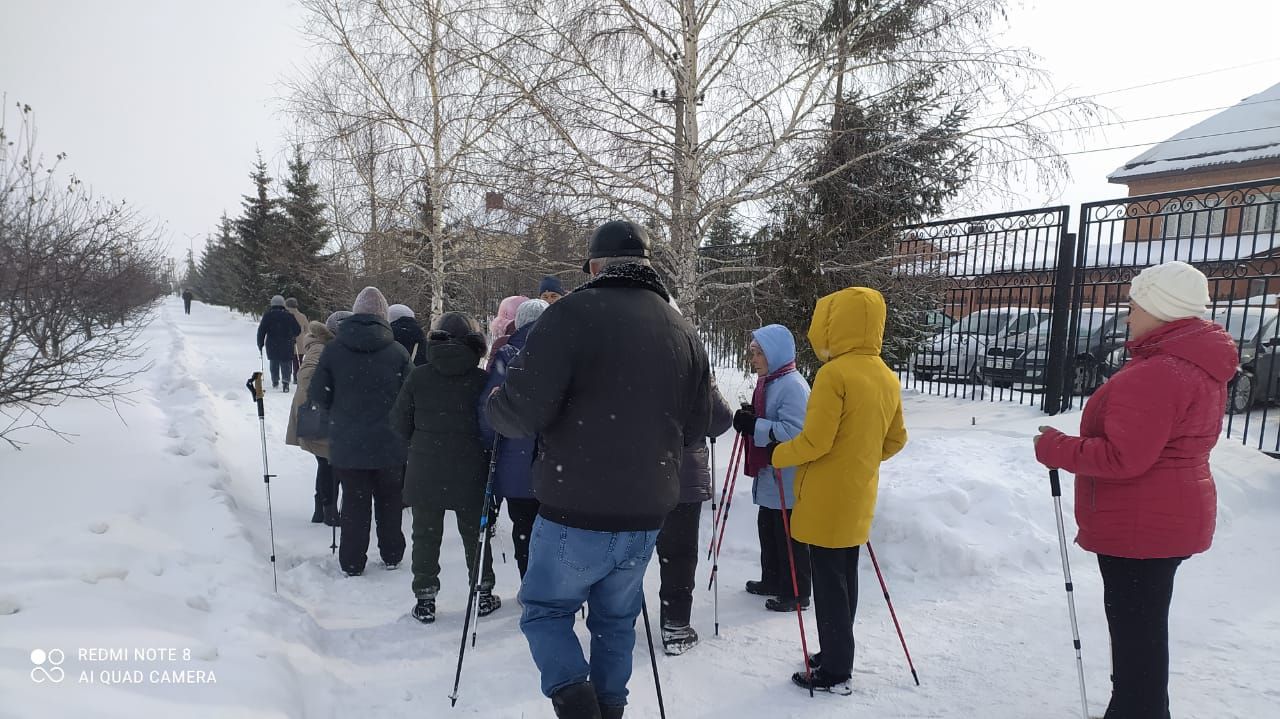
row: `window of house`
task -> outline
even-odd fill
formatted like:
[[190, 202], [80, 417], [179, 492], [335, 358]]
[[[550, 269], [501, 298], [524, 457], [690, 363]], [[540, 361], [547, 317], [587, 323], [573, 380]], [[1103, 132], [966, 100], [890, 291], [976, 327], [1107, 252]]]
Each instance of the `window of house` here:
[[1280, 190], [1269, 193], [1257, 193], [1250, 198], [1254, 201], [1241, 207], [1242, 214], [1241, 231], [1245, 233], [1266, 232], [1274, 232], [1280, 224], [1277, 220], [1280, 213]]
[[1215, 199], [1187, 198], [1180, 200], [1172, 200], [1165, 204], [1161, 210], [1163, 218], [1162, 239], [1178, 239], [1221, 235], [1225, 224], [1226, 209], [1215, 209], [1219, 201]]

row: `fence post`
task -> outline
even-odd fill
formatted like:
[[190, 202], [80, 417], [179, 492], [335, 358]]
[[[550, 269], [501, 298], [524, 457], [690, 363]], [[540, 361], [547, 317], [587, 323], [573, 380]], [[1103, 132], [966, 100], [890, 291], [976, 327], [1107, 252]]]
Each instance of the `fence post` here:
[[1056, 415], [1068, 404], [1064, 401], [1071, 385], [1066, 375], [1069, 367], [1067, 344], [1070, 328], [1075, 271], [1075, 247], [1077, 236], [1066, 231], [1067, 221], [1064, 217], [1063, 230], [1059, 244], [1053, 300], [1053, 309], [1049, 351], [1046, 370], [1043, 410], [1046, 414]]

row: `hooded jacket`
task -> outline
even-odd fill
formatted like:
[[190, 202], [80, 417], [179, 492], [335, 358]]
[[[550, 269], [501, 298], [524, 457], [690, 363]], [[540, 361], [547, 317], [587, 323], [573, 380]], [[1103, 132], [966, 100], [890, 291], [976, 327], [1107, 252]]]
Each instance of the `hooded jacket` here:
[[1229, 334], [1216, 324], [1199, 318], [1173, 322], [1127, 345], [1133, 358], [1095, 393], [1085, 407], [1081, 421], [1081, 437], [1070, 437], [1056, 430], [1046, 430], [1035, 448], [1039, 462], [1077, 474], [1075, 511], [1079, 530], [1076, 541], [1083, 549], [1105, 555], [1137, 559], [1183, 557], [1205, 551], [1211, 546], [1216, 520], [1216, 491], [1208, 456], [1220, 437], [1228, 384], [1238, 367], [1238, 349]]
[[294, 318], [301, 330], [295, 340], [294, 354], [301, 356], [305, 354], [308, 337], [308, 330], [310, 322], [304, 313], [302, 313], [299, 309], [286, 306], [286, 309], [289, 313]]
[[779, 467], [799, 466], [795, 483], [796, 501], [791, 525], [795, 540], [827, 548], [844, 548], [863, 545], [868, 540], [877, 498], [880, 464], [900, 451], [908, 440], [903, 420], [899, 379], [880, 358], [887, 307], [879, 291], [853, 286], [819, 299], [807, 335], [818, 359], [824, 363], [816, 375], [801, 434], [775, 448], [772, 462]]
[[287, 361], [291, 362], [294, 358], [295, 340], [304, 330], [284, 306], [271, 306], [261, 319], [257, 333], [257, 345], [260, 351], [264, 349], [268, 359], [278, 362]]
[[657, 530], [680, 499], [679, 470], [685, 447], [705, 441], [711, 412], [709, 363], [697, 332], [668, 303], [668, 294], [653, 268], [638, 264], [612, 265], [577, 290], [550, 306], [536, 323], [500, 390], [488, 399], [487, 414], [497, 432], [509, 437], [540, 436], [532, 486], [543, 518], [575, 528], [612, 532]]
[[[765, 385], [765, 414], [757, 420], [752, 442], [756, 447], [766, 447], [770, 444], [794, 439], [802, 430], [811, 387], [799, 372], [791, 372]], [[765, 355], [770, 374], [796, 359], [795, 341], [791, 331], [780, 325], [769, 325], [753, 331], [753, 337]], [[779, 495], [773, 466], [765, 466], [754, 479], [752, 491], [754, 503], [762, 507], [778, 510], [784, 507]], [[787, 468], [782, 471], [786, 508], [795, 508], [794, 488], [795, 468]]]
[[328, 409], [330, 422], [329, 435], [331, 465], [340, 469], [381, 469], [403, 464], [407, 458], [405, 440], [391, 429], [390, 413], [402, 386], [412, 369], [404, 349], [394, 341], [392, 332], [386, 320], [371, 314], [354, 314], [341, 322], [336, 338], [322, 352], [308, 388], [309, 399], [318, 406]]
[[328, 439], [300, 439], [297, 435], [298, 409], [308, 402], [308, 392], [310, 380], [319, 362], [319, 358], [326, 345], [334, 338], [323, 322], [311, 321], [308, 327], [308, 331], [305, 335], [307, 342], [296, 378], [296, 382], [286, 435], [286, 444], [300, 447], [311, 454], [328, 459], [329, 455]]
[[408, 464], [405, 477], [404, 500], [409, 506], [479, 512], [483, 499], [489, 453], [482, 441], [478, 417], [480, 400], [488, 375], [477, 366], [482, 355], [459, 339], [428, 340], [425, 348], [426, 364], [415, 369], [401, 390], [393, 411], [393, 428], [409, 442]]

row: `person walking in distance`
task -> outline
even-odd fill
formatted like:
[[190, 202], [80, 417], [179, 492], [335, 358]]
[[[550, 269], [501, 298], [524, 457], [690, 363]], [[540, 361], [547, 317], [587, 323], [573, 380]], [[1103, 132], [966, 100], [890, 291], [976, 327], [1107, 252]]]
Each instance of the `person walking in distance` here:
[[402, 559], [406, 544], [401, 528], [402, 509], [401, 478], [407, 455], [405, 440], [391, 428], [390, 412], [411, 369], [407, 353], [395, 342], [387, 317], [387, 303], [380, 290], [369, 286], [360, 292], [352, 308], [353, 314], [339, 324], [336, 338], [324, 348], [309, 386], [309, 400], [329, 412], [330, 463], [343, 491], [341, 510], [340, 568], [350, 577], [362, 574], [366, 566], [372, 514], [376, 523], [379, 553], [386, 569], [395, 569]]
[[848, 694], [854, 656], [853, 623], [857, 606], [859, 549], [869, 538], [878, 489], [880, 464], [900, 451], [907, 441], [898, 378], [880, 358], [887, 313], [884, 297], [872, 288], [848, 287], [818, 300], [807, 336], [817, 357], [823, 364], [816, 374], [801, 433], [792, 439], [767, 448], [768, 462], [778, 468], [798, 467], [791, 527], [795, 541], [809, 545], [820, 651], [811, 658], [812, 675], [796, 671], [791, 680], [803, 688]]
[[[747, 447], [744, 473], [753, 478], [753, 502], [758, 505], [757, 526], [760, 548], [761, 580], [746, 582], [748, 593], [769, 596], [764, 607], [772, 611], [795, 612], [797, 602], [803, 610], [810, 606], [811, 568], [808, 547], [788, 538], [782, 514], [785, 510], [789, 518], [795, 506], [794, 482], [795, 468], [782, 470], [782, 496], [772, 467], [767, 460], [767, 446], [795, 438], [801, 431], [810, 394], [809, 384], [795, 368], [796, 346], [791, 330], [775, 323], [754, 331], [748, 352], [757, 380], [751, 403], [743, 405], [734, 415], [734, 429], [745, 436]], [[798, 596], [792, 586], [790, 568], [791, 557], [795, 559]]]
[[1113, 684], [1105, 719], [1169, 719], [1169, 646], [1168, 623], [1175, 573], [1182, 562], [1211, 547], [1216, 521], [1216, 487], [1209, 460], [1221, 432], [1228, 388], [1239, 364], [1238, 349], [1229, 332], [1204, 318], [1210, 303], [1207, 277], [1193, 266], [1177, 261], [1146, 268], [1131, 281], [1128, 349], [1132, 358], [1090, 398], [1080, 419], [1080, 437], [1043, 426], [1035, 442], [1036, 457], [1044, 465], [1076, 474], [1075, 515], [1078, 525], [1077, 544], [1097, 554], [1112, 652]]
[[[637, 618], [644, 604], [643, 581], [661, 524], [680, 499], [679, 468], [684, 448], [702, 442], [708, 432], [711, 404], [709, 363], [697, 333], [668, 302], [670, 296], [649, 261], [650, 242], [645, 228], [627, 221], [611, 221], [594, 230], [584, 268], [593, 279], [545, 310], [505, 379], [488, 400], [488, 416], [495, 430], [507, 437], [539, 437], [539, 453], [534, 466], [533, 490], [540, 503], [530, 542], [529, 563], [520, 592], [522, 628], [541, 676], [541, 687], [561, 719], [621, 717], [627, 701]], [[586, 604], [591, 642], [588, 660], [573, 629], [579, 608]]]
[[257, 333], [257, 345], [260, 353], [265, 350], [269, 364], [273, 390], [280, 388], [283, 374], [283, 391], [288, 392], [291, 379], [293, 374], [295, 343], [302, 332], [302, 328], [294, 317], [286, 309], [284, 296], [279, 295], [272, 297], [269, 309], [261, 318]]
[[194, 298], [194, 295], [190, 289], [184, 289], [181, 296], [184, 304], [184, 311], [186, 315], [191, 315], [191, 305]]

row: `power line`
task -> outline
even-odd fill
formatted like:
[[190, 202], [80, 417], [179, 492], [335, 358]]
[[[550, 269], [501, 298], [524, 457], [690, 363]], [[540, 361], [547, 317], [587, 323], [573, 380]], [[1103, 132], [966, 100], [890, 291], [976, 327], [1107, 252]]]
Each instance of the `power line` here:
[[976, 163], [975, 166], [983, 166], [1007, 164], [1032, 160], [1049, 159], [1059, 157], [1097, 153], [1125, 149], [1133, 149], [1174, 142], [1181, 142], [1276, 129], [1280, 129], [1280, 124], [1262, 127], [1178, 138], [1171, 138], [1166, 140], [1126, 145], [1122, 145], [1059, 153], [1034, 157], [995, 161], [983, 163]]
[[1169, 118], [1179, 117], [1254, 105], [1280, 102], [1280, 98], [1262, 100], [1251, 102], [1243, 102], [1233, 105], [1216, 107], [1151, 116], [1126, 120], [1119, 120], [1111, 122], [1062, 128], [1044, 131], [1044, 134], [1057, 134], [1076, 131], [1094, 129]]
[[1161, 85], [1184, 80], [1197, 78], [1269, 63], [1280, 61], [1280, 56], [1251, 62], [1178, 77], [1164, 79], [1127, 87], [1097, 93], [1087, 94], [1086, 97], [1098, 97]]

